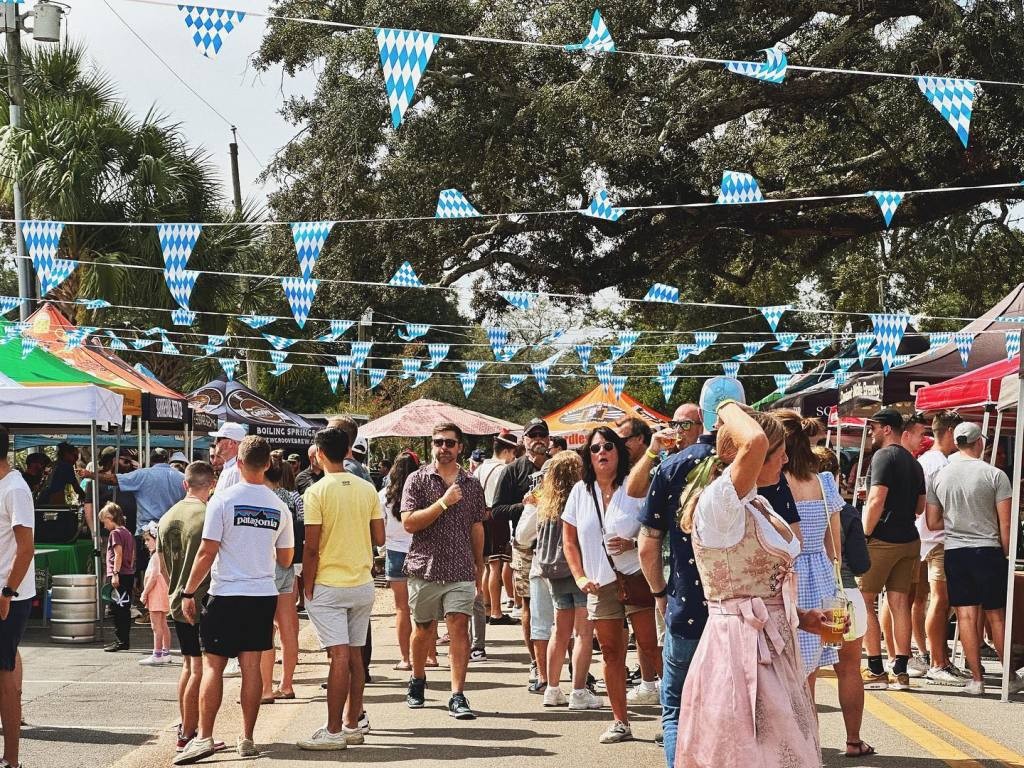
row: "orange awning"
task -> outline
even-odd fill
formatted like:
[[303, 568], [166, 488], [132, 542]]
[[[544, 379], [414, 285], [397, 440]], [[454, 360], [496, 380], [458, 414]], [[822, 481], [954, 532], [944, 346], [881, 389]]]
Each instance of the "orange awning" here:
[[656, 430], [666, 427], [669, 421], [668, 417], [638, 402], [625, 392], [618, 398], [609, 389], [599, 385], [592, 391], [578, 398], [562, 408], [545, 417], [547, 423], [552, 434], [585, 434], [598, 426], [613, 426], [616, 421], [625, 416], [633, 416], [641, 418]]

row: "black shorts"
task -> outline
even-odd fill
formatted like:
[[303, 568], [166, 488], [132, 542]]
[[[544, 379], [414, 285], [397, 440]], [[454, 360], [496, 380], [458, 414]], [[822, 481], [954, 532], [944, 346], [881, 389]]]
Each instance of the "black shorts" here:
[[200, 629], [203, 649], [208, 653], [229, 658], [237, 657], [241, 652], [262, 652], [273, 648], [273, 624], [278, 596], [214, 596], [210, 595], [201, 616]]
[[182, 656], [187, 657], [201, 657], [203, 652], [199, 625], [195, 625], [185, 622], [181, 622], [174, 620], [174, 627], [177, 635]]
[[981, 548], [962, 548], [946, 549], [944, 553], [944, 561], [947, 583], [947, 588], [951, 606], [958, 607], [981, 605], [984, 610], [997, 610], [1006, 608], [1007, 592], [1008, 560], [999, 547], [985, 547]]
[[13, 671], [15, 667], [19, 645], [23, 637], [33, 600], [28, 599], [12, 600], [7, 618], [0, 621], [0, 671]]

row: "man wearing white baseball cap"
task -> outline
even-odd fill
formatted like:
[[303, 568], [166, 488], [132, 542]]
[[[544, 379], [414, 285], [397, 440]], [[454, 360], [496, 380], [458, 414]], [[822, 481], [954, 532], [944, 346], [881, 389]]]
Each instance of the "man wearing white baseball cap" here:
[[214, 439], [218, 454], [223, 462], [223, 468], [216, 484], [215, 493], [228, 488], [238, 483], [241, 479], [236, 460], [239, 444], [247, 435], [246, 427], [241, 424], [232, 422], [225, 422], [218, 431], [210, 433], [210, 437]]

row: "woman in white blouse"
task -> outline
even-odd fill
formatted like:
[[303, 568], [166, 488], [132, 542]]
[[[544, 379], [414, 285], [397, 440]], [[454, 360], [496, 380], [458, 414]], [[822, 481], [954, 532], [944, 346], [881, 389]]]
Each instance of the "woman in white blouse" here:
[[563, 550], [573, 578], [587, 597], [588, 618], [593, 621], [601, 647], [606, 687], [614, 719], [612, 726], [600, 737], [600, 743], [616, 743], [633, 738], [628, 720], [625, 670], [626, 642], [622, 621], [628, 617], [633, 626], [639, 652], [646, 655], [652, 669], [661, 669], [660, 651], [657, 644], [654, 608], [625, 604], [620, 599], [616, 573], [628, 575], [640, 572], [640, 562], [636, 544], [638, 507], [644, 500], [628, 497], [624, 485], [630, 467], [628, 452], [622, 439], [609, 427], [599, 427], [590, 433], [583, 455], [583, 479], [572, 488], [563, 513]]

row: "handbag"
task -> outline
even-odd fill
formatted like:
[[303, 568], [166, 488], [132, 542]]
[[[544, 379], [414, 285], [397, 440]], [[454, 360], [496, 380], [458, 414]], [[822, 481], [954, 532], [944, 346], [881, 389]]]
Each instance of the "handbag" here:
[[635, 606], [641, 608], [654, 608], [655, 600], [645, 576], [641, 569], [632, 574], [623, 574], [615, 568], [614, 562], [607, 550], [605, 542], [605, 530], [601, 508], [591, 483], [589, 490], [595, 504], [602, 536], [601, 537], [602, 547], [616, 577], [618, 589], [618, 596], [623, 605]]
[[841, 547], [831, 526], [831, 519], [833, 512], [829, 504], [828, 495], [819, 472], [818, 479], [822, 494], [823, 505], [826, 513], [826, 523], [830, 538], [833, 544], [833, 556], [834, 594], [843, 604], [850, 623], [849, 629], [844, 636], [844, 640], [853, 640], [859, 637], [855, 623], [856, 615], [848, 598], [842, 581], [841, 566]]

